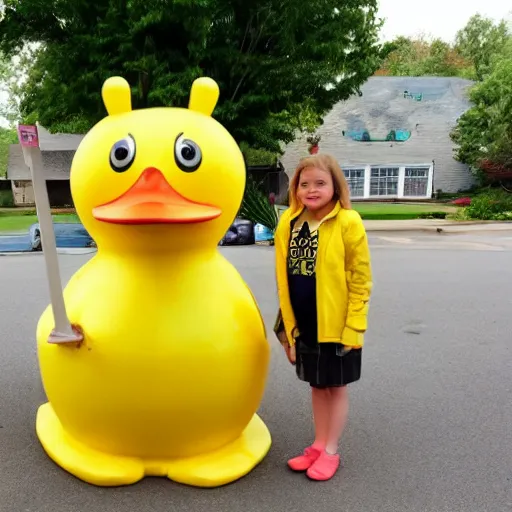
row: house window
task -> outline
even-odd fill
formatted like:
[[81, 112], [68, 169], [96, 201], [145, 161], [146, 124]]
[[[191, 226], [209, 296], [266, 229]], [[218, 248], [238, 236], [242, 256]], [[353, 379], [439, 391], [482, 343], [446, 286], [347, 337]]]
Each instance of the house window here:
[[394, 196], [398, 195], [399, 167], [379, 167], [371, 169], [370, 188], [370, 196]]
[[429, 174], [429, 167], [423, 167], [419, 168], [411, 167], [405, 167], [404, 186], [404, 197], [425, 197], [427, 193]]
[[350, 189], [351, 197], [364, 197], [365, 169], [344, 169], [344, 173]]

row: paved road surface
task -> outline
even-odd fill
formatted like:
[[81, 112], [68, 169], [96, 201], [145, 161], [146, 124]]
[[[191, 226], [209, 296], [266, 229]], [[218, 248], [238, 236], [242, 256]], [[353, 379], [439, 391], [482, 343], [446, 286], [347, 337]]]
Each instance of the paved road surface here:
[[[237, 511], [360, 512], [504, 512], [512, 509], [512, 373], [511, 326], [512, 238], [501, 236], [441, 236], [402, 234], [395, 236], [372, 236], [375, 285], [362, 379], [353, 389], [350, 423], [343, 441], [345, 467], [333, 481], [319, 485], [287, 471], [284, 462], [311, 440], [308, 386], [298, 382], [276, 343], [271, 339], [274, 352], [268, 388], [260, 413], [273, 432], [274, 446], [265, 461], [250, 476], [222, 489], [204, 490], [184, 487], [162, 479], [148, 479], [130, 488], [102, 489], [89, 486], [61, 471], [45, 456], [34, 434], [34, 415], [44, 396], [39, 379], [34, 339], [35, 324], [48, 299], [42, 255], [0, 257], [0, 512], [233, 512]], [[276, 307], [272, 249], [267, 247], [226, 248], [222, 251], [236, 264], [254, 291], [268, 325], [272, 325]], [[89, 256], [60, 256], [63, 276], [66, 280]]]

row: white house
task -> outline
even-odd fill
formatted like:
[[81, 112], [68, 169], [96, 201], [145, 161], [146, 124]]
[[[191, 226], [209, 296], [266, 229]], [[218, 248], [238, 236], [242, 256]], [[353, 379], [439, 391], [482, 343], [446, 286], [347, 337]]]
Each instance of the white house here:
[[[336, 157], [343, 169], [350, 185], [353, 199], [429, 199], [436, 190], [451, 193], [469, 189], [476, 181], [467, 167], [453, 159], [454, 146], [449, 135], [456, 124], [458, 117], [470, 107], [467, 93], [472, 81], [456, 78], [421, 77], [385, 77], [379, 76], [370, 78], [361, 89], [362, 96], [356, 95], [336, 105], [326, 116], [318, 132], [321, 137], [319, 146], [321, 152], [329, 153]], [[308, 155], [308, 145], [305, 138], [299, 138], [286, 147], [282, 162], [288, 174], [292, 174], [300, 157]]]

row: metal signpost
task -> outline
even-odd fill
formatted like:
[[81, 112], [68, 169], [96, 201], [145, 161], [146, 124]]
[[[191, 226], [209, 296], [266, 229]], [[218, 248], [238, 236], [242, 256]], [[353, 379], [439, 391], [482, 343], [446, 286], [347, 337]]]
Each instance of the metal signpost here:
[[83, 335], [75, 328], [71, 324], [67, 316], [64, 300], [60, 275], [55, 236], [44, 172], [44, 168], [41, 151], [39, 145], [37, 126], [18, 125], [18, 136], [23, 152], [26, 165], [30, 168], [37, 212], [40, 227], [42, 248], [44, 256], [54, 319], [54, 328], [48, 340], [49, 343], [80, 343], [83, 339]]

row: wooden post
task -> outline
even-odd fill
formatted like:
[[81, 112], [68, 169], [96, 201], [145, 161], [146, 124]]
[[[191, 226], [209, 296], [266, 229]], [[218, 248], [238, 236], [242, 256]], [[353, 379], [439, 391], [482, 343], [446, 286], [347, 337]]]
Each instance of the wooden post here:
[[44, 167], [38, 137], [37, 126], [18, 125], [18, 137], [21, 144], [26, 165], [30, 168], [37, 212], [41, 235], [41, 240], [47, 275], [54, 321], [54, 328], [48, 339], [48, 343], [79, 343], [84, 340], [82, 333], [71, 325], [67, 315], [63, 294], [58, 259], [55, 236], [44, 172]]

